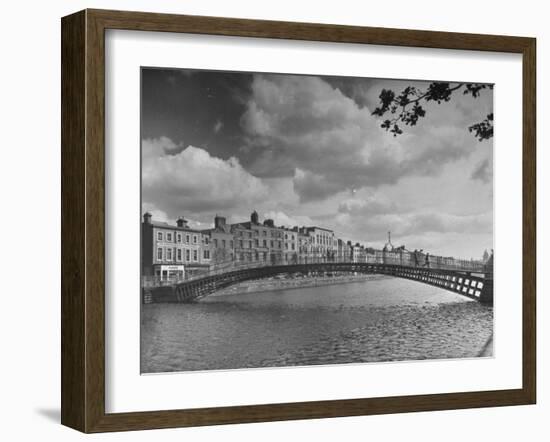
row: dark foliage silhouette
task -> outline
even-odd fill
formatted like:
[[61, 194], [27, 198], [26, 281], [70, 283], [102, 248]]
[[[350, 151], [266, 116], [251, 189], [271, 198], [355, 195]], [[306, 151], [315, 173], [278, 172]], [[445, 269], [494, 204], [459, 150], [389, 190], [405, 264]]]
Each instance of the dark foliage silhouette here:
[[[383, 89], [379, 95], [380, 103], [371, 114], [381, 117], [387, 116], [380, 126], [396, 136], [402, 134], [401, 124], [415, 126], [421, 118], [426, 117], [426, 111], [422, 106], [421, 102], [435, 102], [439, 104], [450, 101], [454, 93], [462, 90], [463, 95], [470, 95], [475, 100], [484, 89], [493, 89], [493, 85], [473, 83], [455, 83], [433, 82], [425, 89], [409, 86], [404, 89], [398, 94], [390, 89]], [[487, 140], [493, 136], [493, 113], [489, 113], [483, 121], [471, 125], [467, 129], [480, 141]]]

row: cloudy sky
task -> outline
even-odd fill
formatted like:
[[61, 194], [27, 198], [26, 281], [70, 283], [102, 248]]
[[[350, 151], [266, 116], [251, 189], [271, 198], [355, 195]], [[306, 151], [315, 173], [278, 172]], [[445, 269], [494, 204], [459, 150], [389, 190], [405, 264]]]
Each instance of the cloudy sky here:
[[416, 127], [403, 127], [404, 133], [396, 138], [379, 127], [382, 119], [371, 115], [383, 87], [398, 92], [410, 85], [425, 88], [427, 83], [399, 80], [250, 73], [241, 73], [143, 68], [142, 76], [142, 210], [152, 212], [154, 219], [172, 221], [182, 214], [196, 227], [209, 228], [216, 213], [224, 215], [232, 222], [247, 220], [251, 211], [256, 209], [262, 218], [273, 218], [278, 225], [317, 225], [333, 229], [340, 238], [378, 247], [383, 245], [390, 229], [394, 245], [405, 245], [408, 249], [423, 248], [431, 253], [469, 258], [480, 257], [484, 249], [492, 248], [493, 199], [492, 188], [493, 145], [492, 140], [479, 142], [466, 128], [484, 119], [492, 110], [492, 91], [486, 90], [476, 99], [455, 92], [451, 102], [423, 104], [427, 114]]

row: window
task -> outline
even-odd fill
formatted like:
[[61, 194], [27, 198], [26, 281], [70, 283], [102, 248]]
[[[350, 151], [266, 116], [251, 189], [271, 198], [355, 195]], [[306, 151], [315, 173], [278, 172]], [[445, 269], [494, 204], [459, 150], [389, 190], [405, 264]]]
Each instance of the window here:
[[182, 249], [179, 249], [178, 247], [177, 252], [177, 261], [182, 261]]
[[278, 248], [282, 248], [282, 243], [280, 240], [278, 243]]
[[230, 248], [233, 248], [234, 246], [233, 240], [231, 240], [230, 243]]
[[259, 241], [260, 240], [256, 239], [254, 241], [255, 246], [258, 247], [259, 245]]
[[222, 248], [226, 248], [226, 241], [224, 238], [222, 241]]
[[190, 250], [188, 249], [186, 249], [186, 261], [189, 262], [190, 260]]
[[188, 245], [190, 241], [190, 237], [187, 233], [186, 238], [186, 242]]
[[263, 230], [265, 231], [262, 231], [263, 236], [267, 236], [267, 231]]
[[263, 247], [267, 247], [267, 242], [264, 238], [263, 243]]
[[180, 243], [182, 242], [182, 237], [181, 233], [178, 233], [176, 237], [177, 242]]
[[243, 248], [243, 240], [239, 240], [239, 247], [242, 248]]
[[292, 246], [291, 248], [294, 252], [295, 248], [295, 244], [293, 242], [292, 245], [290, 246]]
[[249, 245], [247, 246], [250, 248], [252, 248], [252, 241], [248, 241]]
[[157, 235], [157, 239], [158, 241], [162, 241], [163, 240], [163, 236], [162, 232], [158, 232]]
[[288, 238], [288, 234], [285, 233], [285, 240], [289, 239]]
[[289, 250], [288, 249], [288, 243], [285, 243], [285, 249]]
[[166, 251], [166, 260], [171, 261], [172, 259], [172, 248], [167, 248]]
[[207, 235], [205, 238], [204, 236], [205, 244], [208, 245], [209, 243], [209, 238]]
[[272, 240], [271, 239], [270, 244], [271, 248], [275, 247], [274, 246], [274, 241]]
[[162, 248], [158, 248], [157, 251], [157, 260], [162, 261], [163, 257], [163, 250]]
[[210, 251], [208, 250], [204, 250], [203, 255], [204, 259], [210, 259]]
[[196, 244], [197, 244], [197, 236], [195, 235], [193, 235], [193, 243]]
[[171, 232], [167, 232], [166, 235], [166, 240], [169, 242], [173, 241], [172, 240], [172, 234]]
[[198, 252], [195, 248], [195, 250], [193, 250], [193, 260], [196, 261], [198, 260]]
[[218, 245], [218, 240], [216, 239], [213, 240], [214, 244], [214, 248], [215, 246], [217, 249]]
[[244, 261], [245, 257], [244, 259], [244, 253], [240, 253], [240, 260], [243, 261]]

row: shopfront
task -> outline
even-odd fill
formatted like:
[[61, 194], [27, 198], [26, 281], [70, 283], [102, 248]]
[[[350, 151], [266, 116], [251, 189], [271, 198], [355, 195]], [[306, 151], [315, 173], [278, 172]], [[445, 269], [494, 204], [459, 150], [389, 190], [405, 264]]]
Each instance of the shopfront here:
[[184, 269], [184, 265], [154, 265], [154, 272], [155, 277], [163, 281], [179, 281], [184, 279], [185, 273]]

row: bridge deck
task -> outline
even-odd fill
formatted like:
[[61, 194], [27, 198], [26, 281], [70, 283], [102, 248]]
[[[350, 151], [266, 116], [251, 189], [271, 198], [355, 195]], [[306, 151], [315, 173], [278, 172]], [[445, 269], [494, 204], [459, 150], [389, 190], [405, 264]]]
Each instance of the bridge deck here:
[[488, 304], [492, 304], [493, 298], [492, 268], [486, 268], [478, 266], [451, 268], [443, 266], [436, 268], [426, 266], [404, 265], [397, 263], [369, 263], [325, 261], [325, 262], [282, 263], [269, 265], [256, 263], [256, 265], [234, 266], [214, 270], [204, 274], [195, 276], [166, 288], [171, 290], [156, 291], [156, 296], [154, 289], [144, 290], [150, 302], [191, 302], [223, 288], [249, 280], [265, 278], [283, 274], [308, 274], [314, 272], [334, 273], [339, 272], [370, 274], [383, 274], [412, 280], [439, 287]]

